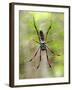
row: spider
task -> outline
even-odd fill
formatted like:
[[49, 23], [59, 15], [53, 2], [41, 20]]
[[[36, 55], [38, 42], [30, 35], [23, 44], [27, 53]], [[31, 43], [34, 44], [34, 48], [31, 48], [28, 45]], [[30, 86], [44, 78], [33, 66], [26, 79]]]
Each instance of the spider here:
[[[38, 49], [37, 50], [34, 55], [28, 62], [31, 62], [36, 56], [40, 48], [40, 58], [39, 63], [37, 67], [37, 70], [40, 66], [41, 58], [41, 51], [46, 51], [46, 56], [49, 67], [52, 68], [51, 64], [48, 57], [48, 49], [54, 56], [55, 54], [47, 45], [47, 43], [50, 41], [46, 42], [47, 38], [47, 36], [49, 32], [51, 29], [51, 24], [49, 27], [46, 33], [46, 38], [44, 35], [43, 31], [41, 29], [40, 31], [38, 30], [36, 25], [34, 16], [33, 15], [33, 20], [34, 24], [33, 22], [34, 26], [34, 27], [36, 31], [38, 38], [39, 42], [34, 40], [36, 42], [40, 45]], [[57, 56], [59, 56], [58, 54]]]

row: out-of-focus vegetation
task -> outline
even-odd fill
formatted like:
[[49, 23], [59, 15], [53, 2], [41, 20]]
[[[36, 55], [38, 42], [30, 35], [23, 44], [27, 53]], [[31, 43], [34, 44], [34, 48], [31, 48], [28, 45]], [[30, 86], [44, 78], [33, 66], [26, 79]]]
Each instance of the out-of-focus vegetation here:
[[[33, 78], [38, 78], [55, 77], [63, 77], [64, 75], [64, 13], [59, 13], [55, 12], [57, 13], [51, 12], [36, 12], [24, 11], [20, 11], [19, 14], [19, 77], [20, 79]], [[48, 43], [48, 47], [54, 51], [56, 55], [53, 55], [49, 50], [48, 53], [49, 59], [51, 63], [52, 67], [52, 69], [49, 68], [47, 60], [45, 56], [45, 52], [42, 52], [42, 58], [39, 69], [37, 71], [36, 68], [39, 62], [39, 60], [40, 56], [39, 58], [40, 53], [38, 52], [37, 56], [34, 58], [32, 62], [28, 62], [32, 57], [36, 51], [39, 46], [39, 44], [33, 41], [33, 39], [37, 41], [38, 41], [38, 36], [37, 36], [35, 28], [33, 22], [34, 24], [33, 20], [33, 16], [34, 16], [36, 24], [37, 27], [40, 32], [41, 29], [44, 33], [44, 35], [45, 35], [47, 31], [49, 26], [51, 25], [51, 31], [50, 29], [49, 33], [47, 37], [47, 40], [51, 42]], [[61, 56], [57, 56], [58, 53]]]

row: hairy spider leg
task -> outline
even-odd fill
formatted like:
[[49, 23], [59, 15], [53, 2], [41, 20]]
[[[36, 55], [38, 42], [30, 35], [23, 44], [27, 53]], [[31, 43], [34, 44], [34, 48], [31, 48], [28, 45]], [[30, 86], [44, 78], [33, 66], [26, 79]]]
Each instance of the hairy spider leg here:
[[39, 47], [38, 49], [34, 55], [29, 61], [30, 63], [33, 59], [33, 57], [34, 59], [37, 54], [39, 50]]
[[38, 63], [37, 70], [39, 68], [41, 60], [41, 48], [40, 50], [40, 56], [39, 65]]

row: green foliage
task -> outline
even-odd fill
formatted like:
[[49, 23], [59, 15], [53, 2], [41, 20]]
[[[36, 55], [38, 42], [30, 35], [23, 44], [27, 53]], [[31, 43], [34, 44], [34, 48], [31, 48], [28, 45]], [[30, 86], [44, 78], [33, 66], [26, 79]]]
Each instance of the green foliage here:
[[[48, 47], [54, 51], [56, 55], [58, 54], [61, 56], [54, 56], [51, 54], [49, 54], [50, 59], [52, 62], [54, 70], [52, 74], [54, 75], [51, 75], [51, 70], [48, 76], [47, 74], [47, 77], [53, 76], [54, 77], [63, 76], [64, 74], [64, 13], [60, 13], [48, 12], [40, 12], [20, 11], [19, 14], [19, 35], [20, 33], [19, 38], [19, 55], [20, 65], [19, 70], [20, 68], [19, 72], [20, 70], [20, 79], [22, 78], [26, 78], [25, 76], [26, 70], [25, 72], [26, 66], [25, 62], [26, 62], [31, 59], [31, 58], [36, 50], [39, 46], [39, 44], [37, 44], [37, 43], [33, 41], [33, 39], [37, 41], [38, 41], [38, 37], [36, 33], [36, 31], [34, 27], [33, 16], [34, 16], [37, 28], [38, 28], [38, 31], [42, 30], [44, 33], [45, 35], [47, 31], [49, 26], [51, 25], [51, 29], [48, 34], [47, 39], [47, 41], [52, 41], [48, 43]], [[39, 74], [37, 77], [39, 76], [39, 78], [40, 76], [41, 78], [40, 73], [36, 73]], [[32, 75], [34, 74], [32, 71]], [[30, 78], [29, 76], [28, 78]]]

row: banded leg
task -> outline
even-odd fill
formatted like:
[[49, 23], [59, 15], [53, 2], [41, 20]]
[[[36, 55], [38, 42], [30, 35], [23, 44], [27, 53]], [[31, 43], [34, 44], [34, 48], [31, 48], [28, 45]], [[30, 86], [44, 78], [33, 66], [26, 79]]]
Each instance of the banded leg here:
[[49, 66], [51, 69], [50, 61], [49, 63], [48, 57], [47, 48], [46, 50], [46, 55]]
[[40, 50], [40, 56], [39, 65], [38, 63], [37, 70], [39, 68], [41, 60], [41, 48]]
[[34, 55], [28, 62], [31, 62], [33, 59], [37, 54], [39, 50], [39, 47], [38, 49]]

